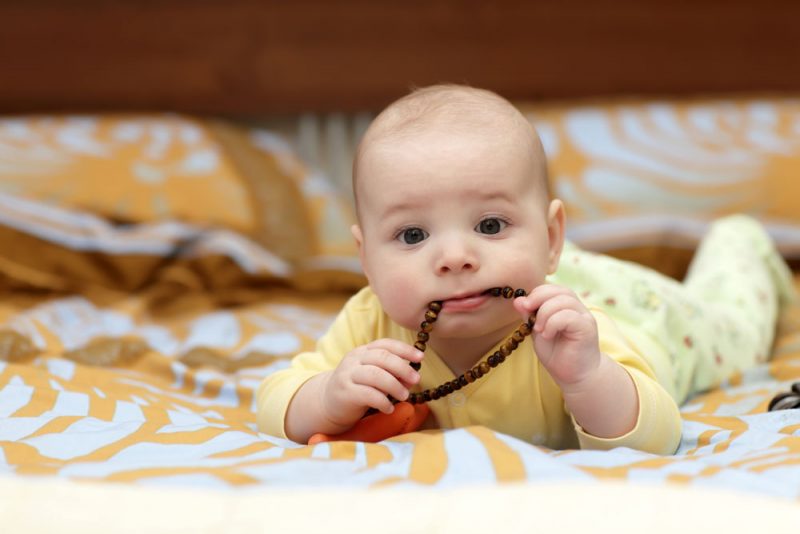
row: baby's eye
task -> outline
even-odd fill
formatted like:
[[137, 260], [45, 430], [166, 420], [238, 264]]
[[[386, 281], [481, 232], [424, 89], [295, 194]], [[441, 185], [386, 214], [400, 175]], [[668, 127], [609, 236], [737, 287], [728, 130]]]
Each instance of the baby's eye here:
[[416, 244], [422, 241], [427, 237], [427, 233], [420, 228], [412, 227], [404, 230], [400, 233], [398, 237], [402, 239], [405, 244]]
[[476, 228], [477, 231], [484, 234], [496, 234], [500, 232], [507, 224], [506, 222], [500, 219], [493, 217], [489, 217], [481, 221]]

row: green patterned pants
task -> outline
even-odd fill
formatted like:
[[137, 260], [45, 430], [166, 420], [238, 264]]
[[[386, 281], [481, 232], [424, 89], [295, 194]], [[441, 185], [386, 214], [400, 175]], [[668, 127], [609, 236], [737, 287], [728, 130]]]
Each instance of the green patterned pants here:
[[781, 307], [795, 297], [790, 272], [761, 225], [750, 217], [739, 215], [716, 220], [701, 242], [683, 283], [636, 264], [584, 251], [570, 243], [566, 243], [558, 271], [547, 280], [572, 288], [586, 304], [599, 307], [615, 320], [620, 329], [651, 363], [659, 381], [679, 403], [696, 393], [713, 387], [732, 375], [769, 358], [775, 332], [776, 321]]

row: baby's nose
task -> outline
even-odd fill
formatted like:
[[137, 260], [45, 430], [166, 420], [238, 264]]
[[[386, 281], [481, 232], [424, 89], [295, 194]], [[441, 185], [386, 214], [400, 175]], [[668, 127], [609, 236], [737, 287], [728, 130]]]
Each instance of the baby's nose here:
[[440, 274], [474, 271], [478, 270], [479, 266], [477, 257], [461, 245], [450, 245], [443, 250], [437, 262], [436, 271]]

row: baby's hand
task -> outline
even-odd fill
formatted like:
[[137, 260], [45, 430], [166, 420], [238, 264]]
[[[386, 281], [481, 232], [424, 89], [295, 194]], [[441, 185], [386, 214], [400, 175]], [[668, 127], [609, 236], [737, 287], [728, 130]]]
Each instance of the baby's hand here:
[[567, 288], [551, 284], [546, 284], [536, 287], [529, 295], [514, 299], [514, 307], [527, 318], [536, 309], [536, 318], [532, 334], [535, 350], [542, 364], [561, 387], [579, 384], [599, 367], [601, 359], [596, 321], [574, 292]]
[[368, 408], [374, 408], [387, 414], [392, 413], [394, 407], [387, 394], [400, 401], [406, 400], [409, 395], [409, 388], [420, 381], [420, 374], [410, 366], [409, 362], [420, 362], [424, 356], [422, 352], [411, 346], [399, 341], [390, 339], [381, 339], [356, 348], [349, 352], [329, 375], [322, 390], [322, 408], [325, 412], [325, 417], [333, 424], [348, 428], [362, 417]]

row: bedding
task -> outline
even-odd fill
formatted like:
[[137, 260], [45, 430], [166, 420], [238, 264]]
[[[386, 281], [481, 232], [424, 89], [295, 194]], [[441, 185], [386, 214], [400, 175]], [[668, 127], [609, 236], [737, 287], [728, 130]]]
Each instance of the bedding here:
[[[269, 299], [232, 310], [194, 311], [160, 321], [147, 312], [147, 297], [132, 297], [101, 308], [80, 297], [55, 298], [12, 313], [6, 324], [2, 343], [6, 360], [0, 366], [0, 442], [3, 470], [19, 475], [51, 475], [73, 479], [210, 486], [264, 485], [381, 487], [414, 484], [445, 486], [484, 482], [613, 479], [644, 482], [678, 482], [699, 486], [716, 486], [800, 499], [800, 411], [765, 412], [770, 398], [800, 379], [800, 309], [794, 308], [784, 317], [773, 360], [730, 380], [721, 387], [691, 400], [683, 408], [683, 440], [675, 456], [662, 457], [624, 449], [609, 451], [548, 451], [480, 427], [413, 433], [379, 444], [335, 443], [306, 447], [258, 433], [255, 428], [253, 393], [263, 376], [287, 365], [286, 355], [309, 345], [326, 327], [345, 297], [323, 298], [278, 294]], [[36, 354], [23, 355], [34, 345]]]
[[796, 98], [766, 96], [732, 99], [709, 98], [652, 100], [624, 98], [561, 104], [519, 104], [519, 108], [539, 130], [548, 159], [552, 192], [567, 205], [568, 237], [583, 248], [605, 252], [649, 266], [681, 279], [709, 220], [734, 213], [747, 213], [762, 220], [783, 254], [794, 266], [800, 265], [800, 183], [796, 178], [800, 163], [800, 102]]
[[[343, 244], [352, 213], [314, 171], [301, 167], [284, 143], [267, 132], [225, 126], [234, 142], [206, 141], [223, 155], [235, 149], [254, 155], [249, 165], [232, 165], [229, 183], [244, 184], [243, 171], [254, 181], [272, 181], [282, 168], [285, 198], [270, 198], [270, 207], [297, 202], [289, 211], [302, 210], [310, 223], [301, 229], [319, 244], [299, 254], [292, 246], [266, 246], [293, 218], [271, 221], [268, 235], [259, 237], [261, 223], [224, 222], [229, 207], [214, 196], [193, 198], [193, 182], [170, 182], [178, 189], [170, 194], [191, 199], [167, 215], [119, 202], [133, 193], [80, 195], [63, 184], [92, 184], [76, 170], [69, 180], [47, 182], [43, 169], [36, 190], [5, 164], [0, 169], [8, 178], [0, 189], [0, 470], [13, 479], [31, 476], [77, 481], [132, 483], [144, 487], [333, 489], [418, 488], [450, 489], [502, 482], [598, 484], [607, 481], [719, 489], [797, 500], [800, 495], [800, 410], [765, 411], [770, 399], [800, 380], [800, 303], [782, 313], [772, 359], [689, 401], [682, 407], [683, 439], [676, 455], [663, 457], [626, 449], [608, 451], [546, 450], [481, 427], [411, 433], [377, 444], [338, 442], [307, 447], [256, 432], [254, 392], [263, 377], [287, 366], [291, 354], [308, 349], [329, 325], [345, 300], [364, 283], [351, 248]], [[209, 127], [202, 120], [168, 118], [197, 128]], [[101, 175], [111, 177], [132, 167], [114, 155], [121, 168]], [[58, 197], [46, 191], [67, 189], [71, 195]], [[143, 187], [141, 180], [131, 180], [126, 187]]]
[[[245, 237], [289, 263], [299, 278], [306, 269], [318, 274], [332, 264], [338, 270], [352, 270], [355, 249], [349, 230], [352, 211], [347, 201], [334, 194], [326, 178], [301, 163], [285, 140], [269, 131], [256, 128], [237, 128], [223, 121], [166, 114], [159, 115], [135, 114], [127, 115], [25, 116], [0, 120], [0, 191], [3, 201], [0, 217], [9, 210], [26, 211], [25, 201], [35, 201], [98, 216], [90, 224], [82, 214], [53, 224], [89, 225], [94, 235], [114, 239], [114, 231], [136, 230], [141, 233], [167, 223], [147, 245], [158, 247], [153, 240], [187, 242], [200, 232], [213, 230], [232, 232]], [[47, 252], [58, 257], [58, 265], [45, 264], [18, 251], [14, 256], [15, 263], [42, 271], [69, 270], [69, 279], [125, 289], [136, 289], [142, 281], [131, 272], [146, 273], [150, 264], [138, 264], [142, 257], [153, 257], [142, 241], [135, 241], [138, 247], [114, 251], [113, 265], [125, 275], [108, 280], [109, 273], [87, 268], [63, 252]], [[46, 247], [42, 242], [28, 243], [41, 235], [18, 231], [32, 218], [41, 223], [46, 215], [30, 212], [25, 216], [4, 219], [2, 240], [36, 256]], [[79, 255], [95, 248], [85, 242], [72, 247]]]
[[[137, 294], [62, 295], [19, 291], [6, 297], [0, 308], [0, 354], [0, 444], [3, 470], [18, 475], [49, 475], [72, 479], [200, 486], [324, 486], [381, 487], [417, 484], [444, 487], [483, 482], [613, 479], [647, 482], [679, 482], [700, 486], [718, 486], [793, 498], [800, 498], [800, 410], [765, 413], [770, 398], [800, 379], [800, 306], [784, 312], [773, 359], [688, 402], [682, 409], [684, 437], [677, 455], [661, 457], [624, 449], [609, 451], [548, 451], [480, 427], [408, 434], [380, 444], [335, 443], [306, 447], [256, 432], [253, 393], [263, 376], [287, 365], [290, 354], [310, 347], [331, 321], [349, 293], [301, 292], [288, 287], [250, 288], [254, 294], [236, 304], [220, 306], [212, 292], [186, 291], [176, 294], [167, 280]], [[230, 252], [230, 260], [258, 266], [258, 257], [248, 257], [246, 247]], [[67, 212], [50, 208], [50, 217]]]

